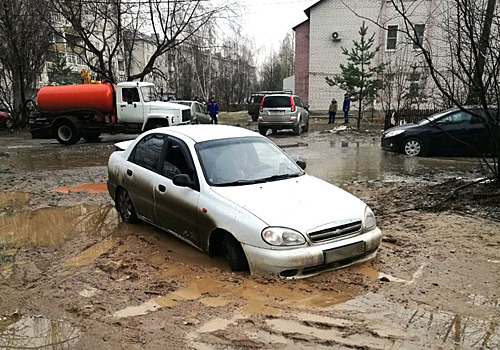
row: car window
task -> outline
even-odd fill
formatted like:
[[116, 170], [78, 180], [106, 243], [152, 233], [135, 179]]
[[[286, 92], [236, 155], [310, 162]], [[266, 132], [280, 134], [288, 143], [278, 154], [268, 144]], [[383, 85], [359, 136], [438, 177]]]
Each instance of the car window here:
[[267, 108], [280, 107], [291, 107], [291, 101], [290, 96], [266, 96], [264, 100], [263, 108], [264, 106], [264, 108], [269, 107]]
[[200, 113], [202, 113], [202, 111], [199, 104], [197, 102], [196, 104], [195, 102], [194, 107], [195, 112]]
[[175, 175], [182, 174], [186, 174], [190, 176], [191, 180], [193, 180], [193, 173], [190, 169], [187, 158], [183, 150], [182, 144], [177, 139], [170, 138], [168, 142], [165, 158], [163, 163], [163, 167], [162, 174], [168, 178], [172, 179]]
[[459, 111], [448, 115], [437, 121], [440, 124], [450, 125], [465, 124], [470, 124], [471, 122], [471, 114], [461, 111]]
[[139, 93], [137, 89], [138, 88], [123, 88], [122, 91], [122, 101], [125, 102], [140, 102]]
[[299, 107], [303, 107], [303, 104], [300, 98], [296, 96], [294, 98], [293, 96], [294, 102], [294, 104]]
[[129, 161], [154, 172], [158, 172], [159, 160], [161, 158], [166, 137], [165, 135], [159, 134], [150, 134], [141, 139], [136, 145], [129, 159]]
[[195, 146], [202, 166], [205, 178], [210, 185], [215, 185], [238, 184], [243, 185], [263, 181], [271, 177], [287, 176], [298, 176], [303, 174], [302, 170], [294, 161], [289, 158], [287, 154], [267, 139], [250, 137], [245, 137], [208, 141], [199, 143]]

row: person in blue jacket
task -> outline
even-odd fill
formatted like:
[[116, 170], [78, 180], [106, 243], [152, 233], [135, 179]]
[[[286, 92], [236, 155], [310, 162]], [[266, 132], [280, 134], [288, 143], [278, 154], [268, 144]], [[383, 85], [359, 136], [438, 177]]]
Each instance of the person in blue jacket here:
[[212, 96], [210, 99], [209, 104], [208, 102], [207, 110], [211, 118], [210, 124], [218, 124], [219, 105], [215, 99], [216, 98]]
[[349, 122], [349, 118], [348, 113], [350, 109], [350, 101], [349, 94], [346, 93], [344, 96], [343, 106], [344, 118], [344, 122], [347, 123]]

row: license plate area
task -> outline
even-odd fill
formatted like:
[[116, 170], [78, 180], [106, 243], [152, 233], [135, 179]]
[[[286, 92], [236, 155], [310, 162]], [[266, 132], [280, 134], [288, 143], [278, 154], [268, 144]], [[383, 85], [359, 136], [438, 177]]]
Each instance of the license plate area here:
[[270, 112], [272, 113], [270, 114], [277, 115], [284, 115], [285, 113], [285, 111], [283, 110], [275, 110]]
[[365, 254], [365, 242], [357, 242], [349, 245], [323, 251], [324, 257], [324, 263], [326, 264], [347, 259], [359, 256]]

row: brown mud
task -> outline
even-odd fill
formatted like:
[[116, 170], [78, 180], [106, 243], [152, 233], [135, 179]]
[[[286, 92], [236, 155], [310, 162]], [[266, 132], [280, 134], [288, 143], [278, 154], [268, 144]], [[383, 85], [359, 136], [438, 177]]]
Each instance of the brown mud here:
[[[302, 280], [288, 280], [231, 272], [223, 258], [212, 258], [164, 232], [145, 224], [132, 225], [121, 222], [105, 189], [107, 156], [113, 151], [113, 143], [128, 138], [124, 136], [103, 136], [99, 142], [64, 147], [51, 140], [32, 140], [26, 132], [0, 134], [0, 349], [52, 348], [57, 349], [441, 349], [500, 349], [500, 191], [490, 184], [468, 187], [450, 197], [453, 190], [483, 175], [475, 160], [420, 159], [416, 161], [400, 155], [379, 154], [379, 126], [368, 126], [361, 131], [328, 126], [325, 119], [317, 119], [311, 125], [311, 131], [298, 137], [284, 131], [269, 137], [293, 156], [307, 159], [309, 173], [336, 184], [360, 197], [373, 208], [384, 235], [384, 241], [375, 260], [365, 264], [337, 270]], [[241, 120], [231, 123], [256, 128], [243, 114]]]

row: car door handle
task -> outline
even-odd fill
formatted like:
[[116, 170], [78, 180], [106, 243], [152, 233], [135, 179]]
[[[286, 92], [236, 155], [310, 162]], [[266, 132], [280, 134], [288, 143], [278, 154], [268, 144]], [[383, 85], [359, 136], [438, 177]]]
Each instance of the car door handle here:
[[158, 186], [158, 190], [163, 193], [164, 192], [166, 191], [166, 187], [163, 185], [159, 184]]
[[128, 168], [126, 172], [128, 176], [132, 176], [133, 175], [133, 171], [129, 169]]

